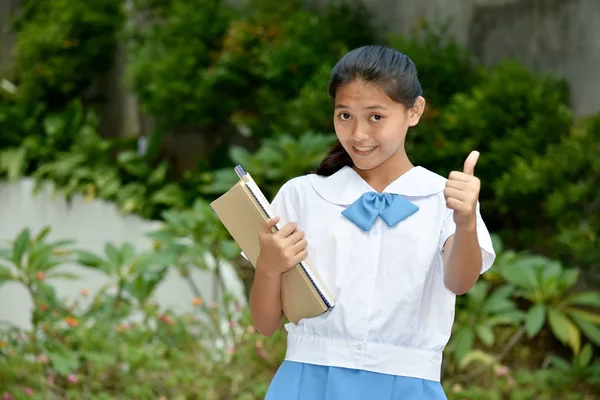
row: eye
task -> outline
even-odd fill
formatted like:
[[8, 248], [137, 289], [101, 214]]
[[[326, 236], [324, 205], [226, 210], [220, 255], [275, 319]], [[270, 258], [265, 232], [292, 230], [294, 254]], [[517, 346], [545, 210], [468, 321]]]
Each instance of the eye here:
[[377, 122], [383, 119], [384, 117], [382, 115], [374, 114], [376, 115], [372, 115], [370, 118], [372, 121]]
[[338, 115], [340, 119], [346, 121], [351, 119], [351, 118], [350, 114], [346, 113], [341, 113]]

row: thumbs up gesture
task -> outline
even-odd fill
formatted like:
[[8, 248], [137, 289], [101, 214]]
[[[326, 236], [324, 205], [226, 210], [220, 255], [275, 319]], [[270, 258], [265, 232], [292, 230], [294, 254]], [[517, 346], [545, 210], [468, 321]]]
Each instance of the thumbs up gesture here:
[[450, 173], [444, 192], [447, 207], [454, 211], [454, 223], [459, 227], [475, 228], [477, 219], [476, 214], [476, 208], [479, 196], [480, 188], [480, 180], [474, 176], [474, 172], [475, 166], [479, 157], [479, 152], [473, 150], [467, 158], [464, 163], [463, 171], [454, 171]]

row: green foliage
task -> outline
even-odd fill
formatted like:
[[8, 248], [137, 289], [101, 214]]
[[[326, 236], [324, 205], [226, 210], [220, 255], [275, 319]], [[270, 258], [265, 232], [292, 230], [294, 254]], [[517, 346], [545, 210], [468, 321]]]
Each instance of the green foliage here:
[[496, 342], [495, 327], [502, 325], [519, 326], [524, 318], [523, 314], [512, 299], [514, 287], [507, 284], [494, 288], [491, 292], [490, 284], [483, 280], [478, 282], [464, 297], [460, 297], [457, 302], [457, 308], [461, 310], [457, 315], [453, 328], [453, 345], [450, 350], [459, 365], [465, 361], [465, 357], [471, 352], [476, 339], [487, 347], [493, 346]]
[[[230, 396], [252, 400], [263, 398], [269, 381], [283, 356], [281, 333], [269, 338], [261, 338], [250, 324], [250, 317], [243, 305], [226, 294], [221, 307], [213, 303], [206, 303], [202, 297], [194, 297], [192, 313], [183, 314], [161, 309], [153, 302], [154, 292], [166, 276], [169, 266], [179, 263], [170, 252], [137, 252], [131, 244], [115, 245], [107, 242], [103, 256], [72, 248], [70, 241], [48, 242], [50, 230], [46, 229], [34, 236], [25, 228], [9, 247], [1, 249], [0, 283], [13, 280], [27, 287], [34, 303], [32, 328], [26, 331], [12, 327], [0, 331], [0, 393], [19, 397], [29, 392], [36, 398], [66, 398], [81, 397], [98, 399], [124, 396], [132, 398], [194, 396], [201, 392], [206, 399], [219, 399]], [[49, 280], [77, 277], [60, 271], [64, 264], [74, 262], [104, 273], [109, 281], [91, 298], [88, 290], [83, 288], [80, 296], [72, 302], [59, 298]], [[221, 253], [207, 251], [205, 255], [220, 257]], [[190, 241], [188, 247], [194, 247], [196, 242]]]
[[579, 277], [580, 271], [573, 268], [565, 269], [559, 262], [537, 255], [521, 255], [508, 264], [497, 263], [496, 269], [503, 279], [517, 287], [516, 296], [526, 299], [531, 305], [525, 319], [525, 327], [528, 335], [533, 338], [547, 322], [555, 336], [564, 344], [568, 344], [576, 355], [581, 351], [581, 334], [600, 347], [600, 315], [589, 311], [589, 307], [600, 309], [600, 292], [596, 291], [572, 293], [572, 289]]
[[[276, 138], [265, 139], [258, 151], [253, 154], [242, 147], [231, 147], [230, 157], [235, 164], [242, 165], [246, 171], [249, 171], [267, 198], [273, 198], [283, 182], [294, 177], [307, 173], [316, 168], [336, 139], [335, 135], [325, 135], [307, 132], [296, 139], [289, 135], [281, 135]], [[225, 192], [239, 179], [232, 168], [228, 168], [215, 171], [209, 178], [211, 182], [203, 188], [203, 192], [209, 194], [219, 194]]]
[[[594, 351], [600, 347], [597, 342], [600, 322], [600, 291], [575, 291], [574, 286], [580, 277], [578, 269], [566, 269], [558, 262], [541, 256], [504, 249], [501, 239], [494, 235], [494, 247], [498, 256], [494, 266], [465, 296], [458, 297], [453, 334], [445, 351], [444, 382], [450, 398], [463, 399], [477, 399], [494, 387], [497, 399], [562, 398], [585, 399], [600, 390], [600, 381], [593, 376], [600, 369], [600, 361], [593, 358]], [[561, 345], [567, 345], [572, 355], [572, 361], [565, 361], [562, 356], [569, 351]], [[575, 388], [579, 388], [577, 396], [569, 397]], [[508, 367], [510, 363], [514, 365], [514, 372]], [[533, 340], [527, 345], [524, 340]], [[468, 389], [462, 386], [468, 382]], [[531, 358], [532, 351], [537, 355]]]
[[[158, 117], [170, 126], [197, 126], [207, 128], [216, 133], [231, 133], [264, 137], [272, 134], [271, 124], [289, 131], [295, 126], [287, 126], [287, 116], [293, 113], [305, 113], [300, 104], [313, 98], [315, 88], [320, 93], [326, 93], [323, 64], [328, 67], [349, 48], [372, 41], [373, 35], [363, 10], [340, 6], [327, 7], [323, 13], [316, 14], [307, 10], [297, 1], [282, 2], [270, 0], [259, 0], [243, 3], [235, 13], [222, 1], [194, 0], [196, 1], [175, 1], [158, 7], [159, 16], [153, 17], [151, 26], [135, 33], [136, 40], [130, 50], [132, 60], [129, 70], [129, 77], [145, 111]], [[316, 83], [311, 77], [316, 74], [320, 77]], [[319, 95], [316, 104], [325, 104]], [[303, 133], [305, 125], [293, 133]]]
[[448, 32], [450, 26], [446, 25], [435, 27], [424, 21], [419, 26], [414, 36], [409, 37], [393, 35], [388, 42], [390, 46], [408, 55], [416, 65], [427, 105], [425, 120], [434, 117], [451, 102], [455, 94], [465, 92], [478, 82], [483, 72], [470, 53], [457, 42]]
[[18, 90], [18, 99], [25, 103], [41, 101], [56, 107], [70, 102], [73, 97], [84, 96], [89, 87], [110, 69], [117, 44], [117, 36], [123, 23], [122, 2], [117, 0], [50, 0], [42, 2], [26, 0], [21, 6], [21, 14], [15, 24], [18, 32], [14, 53], [14, 64], [12, 70]]
[[[512, 235], [511, 245], [516, 246], [514, 242], [536, 243], [536, 247], [545, 254], [582, 265], [600, 265], [600, 239], [597, 234], [600, 230], [600, 217], [598, 211], [598, 189], [600, 185], [600, 113], [579, 121], [570, 129], [563, 132], [559, 142], [551, 144], [543, 151], [526, 157], [519, 157], [505, 169], [503, 176], [494, 182], [494, 192], [499, 202], [506, 204], [521, 204], [518, 210], [514, 210], [519, 219], [514, 223], [521, 223], [519, 230], [510, 231]], [[537, 232], [540, 227], [545, 232], [542, 236]], [[536, 225], [527, 225], [528, 221], [536, 222]], [[527, 213], [527, 219], [519, 217]], [[535, 234], [535, 242], [531, 239]]]
[[215, 69], [209, 69], [220, 50], [221, 39], [229, 24], [233, 11], [223, 0], [175, 0], [167, 2], [155, 2], [137, 1], [132, 13], [143, 13], [147, 16], [144, 22], [135, 26], [130, 33], [128, 77], [145, 112], [164, 119], [165, 124], [187, 125], [191, 123], [205, 123], [210, 122], [221, 124], [227, 118], [229, 106], [237, 107], [235, 103], [230, 105], [214, 100], [220, 97], [218, 92], [226, 89], [226, 85], [219, 85], [221, 72]]

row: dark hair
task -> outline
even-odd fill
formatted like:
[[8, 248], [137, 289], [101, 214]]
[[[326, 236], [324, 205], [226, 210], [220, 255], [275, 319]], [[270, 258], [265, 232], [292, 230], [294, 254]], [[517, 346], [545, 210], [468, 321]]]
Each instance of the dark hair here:
[[[334, 100], [338, 89], [342, 86], [358, 80], [376, 84], [382, 88], [391, 99], [409, 108], [413, 106], [418, 97], [422, 95], [422, 88], [418, 79], [416, 67], [408, 56], [392, 48], [374, 45], [354, 49], [341, 58], [332, 70], [328, 91], [330, 97]], [[339, 141], [338, 141], [321, 163], [315, 172], [320, 175], [327, 176], [332, 175], [344, 166], [353, 166], [352, 160]]]

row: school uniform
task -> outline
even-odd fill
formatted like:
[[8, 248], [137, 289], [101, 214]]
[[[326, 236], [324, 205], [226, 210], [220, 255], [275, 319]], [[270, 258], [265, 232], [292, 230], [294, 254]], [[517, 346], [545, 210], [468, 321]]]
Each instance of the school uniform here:
[[[442, 353], [450, 337], [454, 317], [455, 295], [444, 286], [443, 244], [456, 230], [451, 210], [446, 207], [443, 191], [447, 179], [418, 165], [402, 175], [379, 194], [352, 168], [345, 167], [327, 178], [313, 174], [294, 178], [282, 186], [272, 203], [275, 213], [281, 217], [281, 223], [294, 222], [305, 232], [308, 243], [308, 261], [316, 270], [337, 301], [333, 309], [321, 315], [285, 325], [288, 335], [285, 359], [270, 385], [266, 400], [368, 400], [446, 399], [440, 381]], [[477, 207], [477, 232], [483, 258], [482, 273], [491, 267], [495, 257], [489, 233]]]

